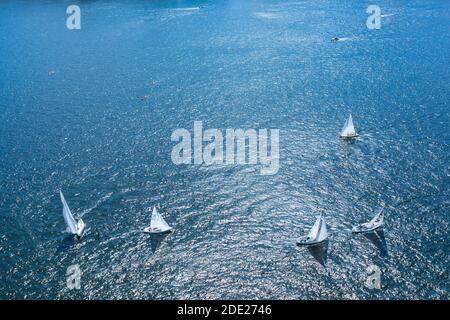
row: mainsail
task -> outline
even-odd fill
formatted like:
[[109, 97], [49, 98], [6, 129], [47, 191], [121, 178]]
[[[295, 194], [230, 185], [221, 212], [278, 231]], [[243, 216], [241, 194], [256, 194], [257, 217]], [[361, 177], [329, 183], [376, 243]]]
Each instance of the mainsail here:
[[325, 220], [322, 214], [320, 214], [310, 231], [308, 235], [308, 239], [311, 241], [316, 242], [321, 242], [328, 238], [328, 234], [326, 225]]
[[383, 223], [384, 217], [383, 212], [384, 208], [382, 208], [372, 219], [368, 224], [371, 226], [379, 226]]
[[328, 237], [327, 227], [325, 221], [325, 219], [322, 215], [322, 221], [320, 231], [319, 229], [318, 240], [320, 242], [326, 240]]
[[78, 226], [64, 197], [61, 191], [60, 190], [60, 195], [63, 206], [63, 216], [65, 221], [68, 228], [68, 231], [73, 234], [77, 234], [78, 232]]
[[350, 113], [349, 117], [346, 122], [343, 129], [342, 130], [340, 136], [343, 137], [355, 137], [357, 136], [352, 119], [352, 115]]
[[161, 215], [157, 212], [156, 207], [153, 207], [150, 226], [151, 231], [153, 231], [164, 232], [172, 229], [166, 222]]

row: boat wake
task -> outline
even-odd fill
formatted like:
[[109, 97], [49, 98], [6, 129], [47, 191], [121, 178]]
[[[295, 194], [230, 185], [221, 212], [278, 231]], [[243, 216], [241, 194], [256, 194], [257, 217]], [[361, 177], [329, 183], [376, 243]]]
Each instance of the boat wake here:
[[341, 37], [343, 38], [339, 38], [333, 42], [347, 42], [356, 41], [359, 39], [356, 37]]
[[200, 10], [200, 7], [188, 7], [186, 8], [176, 8], [170, 10], [172, 11], [195, 11]]
[[97, 201], [93, 206], [87, 209], [86, 209], [80, 213], [80, 217], [83, 218], [85, 214], [89, 213], [93, 210], [97, 208], [99, 205], [103, 203], [107, 200], [112, 196], [113, 192], [110, 192], [104, 196]]
[[272, 12], [257, 12], [253, 14], [259, 18], [270, 19], [279, 19], [283, 17], [281, 14]]

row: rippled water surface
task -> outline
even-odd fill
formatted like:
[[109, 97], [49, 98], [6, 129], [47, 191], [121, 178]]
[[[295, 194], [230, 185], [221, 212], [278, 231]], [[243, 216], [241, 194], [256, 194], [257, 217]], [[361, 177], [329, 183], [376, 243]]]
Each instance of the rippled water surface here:
[[[397, 298], [448, 299], [450, 287], [449, 189], [450, 7], [449, 1], [381, 1], [382, 29], [368, 30], [366, 5], [358, 1], [225, 1], [80, 1], [83, 29], [70, 31], [65, 26], [67, 1], [1, 1], [0, 6], [0, 298], [137, 298], [141, 299], [218, 298], [332, 299], [351, 298], [393, 299]], [[175, 166], [171, 160], [171, 132], [180, 127], [192, 131], [195, 120], [203, 121], [204, 128], [280, 129], [280, 171], [274, 176], [261, 176], [259, 166]], [[82, 215], [89, 228], [81, 242], [72, 242], [65, 234], [58, 191], [61, 187], [72, 210]], [[309, 229], [319, 212], [326, 214], [330, 239], [327, 245], [309, 249], [296, 247], [295, 239]], [[151, 206], [159, 204], [161, 213], [176, 231], [161, 239], [140, 232], [149, 223]], [[377, 234], [351, 236], [350, 226], [368, 220], [383, 204], [386, 208], [385, 229]], [[354, 142], [341, 141], [336, 137], [350, 111], [361, 136]], [[81, 290], [66, 289], [66, 268], [76, 263], [82, 271]], [[382, 290], [369, 289], [364, 285], [369, 265], [380, 267]], [[346, 41], [331, 43], [330, 38], [338, 36]]]

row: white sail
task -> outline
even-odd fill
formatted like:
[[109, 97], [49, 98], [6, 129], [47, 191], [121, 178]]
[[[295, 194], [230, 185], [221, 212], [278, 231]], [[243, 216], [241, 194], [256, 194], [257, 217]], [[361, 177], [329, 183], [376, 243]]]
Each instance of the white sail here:
[[319, 232], [317, 236], [317, 241], [320, 242], [321, 242], [327, 239], [328, 237], [327, 227], [326, 224], [325, 219], [321, 214], [321, 224], [319, 230]]
[[309, 233], [308, 236], [309, 239], [316, 239], [319, 233], [322, 221], [322, 215], [320, 215], [316, 220], [312, 228], [311, 228]]
[[74, 218], [66, 201], [61, 191], [60, 190], [60, 195], [63, 206], [63, 216], [67, 226], [69, 232], [73, 234], [76, 234], [77, 232], [77, 224]]
[[148, 228], [144, 229], [145, 232], [154, 233], [159, 233], [168, 231], [172, 229], [166, 222], [163, 217], [159, 214], [155, 207], [153, 207], [152, 215], [151, 217], [150, 228]]
[[372, 226], [379, 226], [383, 223], [384, 217], [383, 212], [384, 208], [382, 208], [372, 219], [368, 224]]
[[316, 220], [314, 224], [310, 230], [307, 236], [301, 237], [297, 242], [297, 244], [301, 245], [314, 244], [319, 243], [327, 239], [328, 237], [327, 227], [326, 226], [325, 219], [321, 213]]
[[340, 136], [343, 137], [355, 137], [357, 136], [352, 119], [352, 115], [350, 113], [349, 117], [346, 122], [343, 129], [342, 130]]
[[382, 226], [384, 221], [384, 216], [383, 212], [384, 208], [382, 208], [369, 222], [363, 223], [352, 228], [352, 232], [357, 233], [365, 232], [369, 232], [374, 230]]
[[78, 221], [76, 220], [75, 219], [63, 195], [61, 191], [60, 192], [60, 196], [63, 206], [63, 216], [67, 226], [67, 230], [72, 234], [77, 235], [81, 237], [82, 234], [84, 229], [84, 222], [80, 219], [82, 218], [78, 218]]

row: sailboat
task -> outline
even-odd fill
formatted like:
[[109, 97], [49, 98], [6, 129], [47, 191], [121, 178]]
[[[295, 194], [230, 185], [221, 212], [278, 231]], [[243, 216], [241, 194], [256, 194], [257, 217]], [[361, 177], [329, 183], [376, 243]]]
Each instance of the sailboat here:
[[154, 205], [151, 217], [150, 227], [146, 227], [144, 230], [145, 233], [161, 233], [168, 232], [172, 230], [172, 227], [169, 226], [164, 219], [157, 211], [155, 206]]
[[74, 235], [79, 239], [81, 238], [84, 232], [85, 227], [85, 223], [83, 221], [80, 217], [74, 217], [64, 197], [62, 192], [60, 190], [60, 196], [63, 206], [63, 216], [67, 226], [67, 232], [68, 232]]
[[340, 138], [344, 138], [346, 139], [358, 137], [358, 135], [355, 130], [352, 119], [352, 115], [350, 114], [340, 134]]
[[328, 236], [328, 234], [325, 219], [323, 215], [324, 214], [320, 214], [313, 225], [308, 234], [308, 235], [300, 237], [297, 241], [297, 245], [311, 245], [320, 243], [327, 240]]
[[370, 221], [356, 226], [352, 228], [352, 232], [355, 233], [361, 233], [375, 231], [373, 230], [377, 229], [383, 225], [384, 217], [383, 211], [384, 209], [383, 207]]

